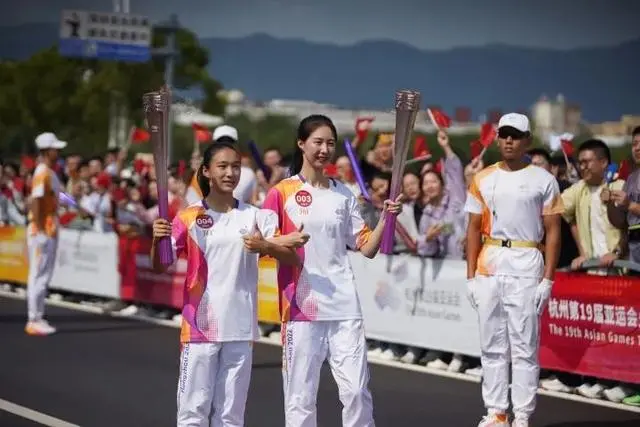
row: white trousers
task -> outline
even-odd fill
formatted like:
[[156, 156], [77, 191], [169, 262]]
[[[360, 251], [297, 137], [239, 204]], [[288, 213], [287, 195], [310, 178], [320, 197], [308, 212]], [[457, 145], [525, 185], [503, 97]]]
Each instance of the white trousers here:
[[374, 427], [372, 397], [368, 388], [369, 376], [367, 361], [367, 348], [362, 320], [345, 320], [341, 321], [292, 321], [282, 324], [283, 356], [283, 380], [286, 427], [317, 427], [316, 403], [322, 365], [327, 360], [338, 387], [339, 398], [343, 406], [342, 421], [344, 427]]
[[477, 301], [480, 331], [481, 357], [483, 372], [482, 393], [485, 406], [489, 413], [506, 412], [509, 407], [509, 367], [511, 363], [511, 396], [515, 418], [528, 419], [535, 410], [539, 373], [538, 351], [539, 347], [539, 320], [535, 305], [535, 295], [540, 279], [536, 278], [505, 276], [476, 276], [474, 293]]
[[57, 238], [38, 236], [32, 236], [29, 234], [27, 238], [27, 242], [29, 262], [29, 269], [27, 287], [27, 294], [28, 316], [29, 321], [37, 321], [43, 319], [45, 307], [45, 300], [47, 295], [47, 291], [53, 272], [55, 265], [55, 261], [58, 244]]
[[218, 343], [189, 343], [183, 344], [180, 361], [180, 371], [177, 398], [177, 427], [244, 427], [244, 415], [252, 368], [252, 342], [245, 341]]

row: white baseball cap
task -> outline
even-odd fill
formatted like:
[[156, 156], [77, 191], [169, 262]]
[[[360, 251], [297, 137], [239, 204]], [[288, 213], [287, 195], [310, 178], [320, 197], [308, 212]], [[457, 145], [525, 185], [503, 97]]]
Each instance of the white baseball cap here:
[[510, 127], [514, 128], [523, 133], [530, 132], [530, 128], [529, 119], [525, 115], [517, 113], [509, 113], [502, 116], [499, 121], [498, 125], [498, 129], [505, 127]]
[[67, 143], [58, 139], [54, 133], [48, 132], [44, 132], [46, 133], [42, 133], [35, 138], [35, 143], [37, 148], [41, 150], [48, 149], [64, 149], [67, 145]]
[[223, 125], [216, 128], [213, 133], [212, 140], [216, 141], [221, 138], [226, 137], [233, 139], [234, 141], [238, 141], [238, 132], [236, 128], [227, 125]]

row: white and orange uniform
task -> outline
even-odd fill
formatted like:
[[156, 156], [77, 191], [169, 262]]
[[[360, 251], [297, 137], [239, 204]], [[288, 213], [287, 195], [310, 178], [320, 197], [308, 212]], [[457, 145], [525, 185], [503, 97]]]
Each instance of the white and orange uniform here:
[[296, 231], [302, 223], [311, 239], [298, 252], [303, 267], [280, 265], [278, 271], [280, 309], [282, 324], [281, 328], [283, 347], [283, 380], [286, 427], [316, 427], [316, 402], [322, 364], [327, 359], [338, 387], [340, 400], [343, 405], [342, 418], [344, 427], [374, 427], [372, 397], [368, 388], [369, 377], [362, 311], [357, 294], [354, 275], [347, 254], [347, 247], [358, 249], [368, 240], [371, 232], [362, 219], [356, 198], [352, 192], [340, 182], [331, 180], [330, 188], [315, 188], [298, 175], [279, 182], [269, 191], [263, 207], [277, 213], [279, 221], [278, 226], [283, 235]]
[[544, 169], [531, 165], [517, 171], [505, 171], [498, 162], [475, 175], [469, 187], [465, 208], [468, 213], [482, 215], [482, 238], [500, 241], [500, 245], [484, 244], [479, 254], [473, 292], [479, 318], [483, 383], [482, 390], [484, 402], [489, 414], [505, 414], [509, 407], [509, 365], [512, 365], [511, 393], [515, 418], [527, 419], [534, 412], [539, 375], [538, 349], [539, 345], [539, 320], [535, 303], [536, 289], [543, 278], [544, 264], [543, 255], [536, 245], [542, 241], [544, 234], [543, 215], [562, 214], [563, 208], [556, 179]]
[[212, 211], [203, 200], [179, 212], [172, 222], [172, 244], [175, 260], [180, 256], [186, 256], [187, 264], [182, 313], [180, 373], [177, 396], [178, 410], [177, 427], [242, 427], [251, 374], [252, 354], [252, 342], [258, 338], [257, 307], [258, 255], [245, 250], [242, 236], [258, 229], [266, 239], [277, 234], [277, 218], [274, 213], [239, 202], [236, 208], [224, 213]]
[[[61, 183], [53, 170], [43, 163], [39, 163], [34, 172], [30, 199], [39, 201], [39, 212], [40, 218], [36, 218], [32, 209], [29, 210], [28, 217], [29, 223], [28, 227], [27, 240], [29, 259], [29, 270], [27, 288], [28, 316], [30, 322], [37, 322], [43, 320], [47, 289], [53, 273], [58, 243], [58, 231], [59, 223], [57, 210], [59, 194], [61, 189]], [[37, 219], [44, 225], [44, 229], [39, 228]]]

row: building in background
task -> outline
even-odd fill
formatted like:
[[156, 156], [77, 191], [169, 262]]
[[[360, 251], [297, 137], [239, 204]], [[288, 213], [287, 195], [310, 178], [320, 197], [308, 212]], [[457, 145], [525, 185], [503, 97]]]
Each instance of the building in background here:
[[544, 95], [532, 106], [531, 116], [534, 127], [534, 135], [546, 142], [551, 134], [561, 134], [567, 132], [577, 135], [582, 134], [582, 114], [581, 107], [576, 104], [569, 104], [561, 93], [555, 99], [551, 99]]
[[635, 127], [640, 126], [640, 115], [623, 115], [619, 121], [612, 121], [589, 125], [589, 129], [596, 138], [601, 139], [609, 145], [612, 146], [618, 146], [630, 143], [631, 139], [630, 134]]

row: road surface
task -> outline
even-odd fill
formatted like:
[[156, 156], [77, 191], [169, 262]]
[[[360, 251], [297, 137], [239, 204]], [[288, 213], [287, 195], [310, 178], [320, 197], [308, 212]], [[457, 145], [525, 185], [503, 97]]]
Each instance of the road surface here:
[[[35, 427], [43, 425], [3, 410], [3, 402], [10, 402], [77, 426], [88, 427], [175, 427], [175, 394], [178, 369], [178, 330], [134, 320], [90, 314], [78, 311], [47, 306], [49, 321], [59, 328], [59, 333], [49, 337], [30, 337], [24, 334], [25, 301], [0, 297], [0, 335], [2, 342], [0, 353], [0, 427]], [[371, 386], [374, 398], [377, 427], [449, 426], [456, 427], [475, 426], [483, 412], [479, 384], [383, 366], [371, 365]], [[246, 427], [283, 427], [283, 400], [281, 388], [281, 355], [279, 347], [256, 343], [251, 388], [248, 400], [246, 419]], [[547, 397], [539, 396], [539, 408], [532, 424], [537, 427], [640, 427], [640, 414]], [[336, 388], [329, 371], [325, 368], [320, 388], [318, 404], [318, 427], [340, 427], [340, 409]], [[53, 421], [48, 424], [52, 427], [66, 427]]]

